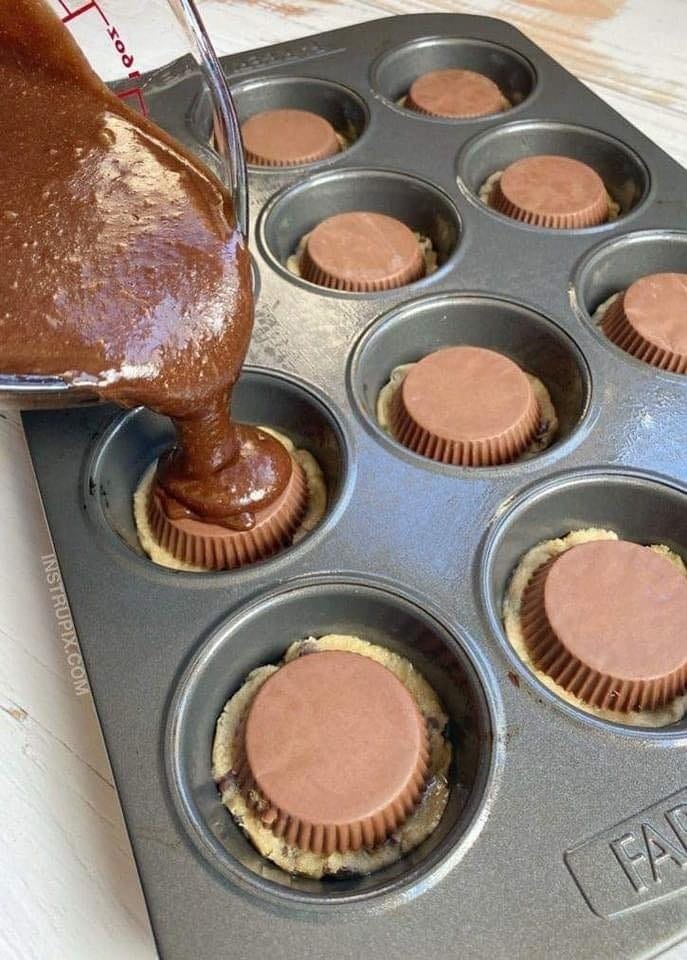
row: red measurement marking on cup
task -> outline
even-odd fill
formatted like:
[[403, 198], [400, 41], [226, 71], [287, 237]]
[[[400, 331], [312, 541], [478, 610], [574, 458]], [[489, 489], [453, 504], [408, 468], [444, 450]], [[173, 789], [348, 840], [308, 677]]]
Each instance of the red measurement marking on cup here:
[[[128, 78], [133, 79], [140, 77], [140, 72], [136, 69], [131, 69], [134, 65], [134, 56], [128, 52], [127, 48], [117, 29], [110, 22], [97, 0], [89, 0], [76, 6], [70, 7], [66, 0], [56, 0], [65, 12], [62, 22], [66, 25], [78, 17], [91, 11], [97, 13], [105, 25], [107, 34], [112, 42], [114, 49], [118, 55], [123, 66], [128, 71]], [[147, 112], [141, 88], [137, 84], [117, 92], [117, 96], [122, 100], [133, 99], [142, 113], [146, 116]]]

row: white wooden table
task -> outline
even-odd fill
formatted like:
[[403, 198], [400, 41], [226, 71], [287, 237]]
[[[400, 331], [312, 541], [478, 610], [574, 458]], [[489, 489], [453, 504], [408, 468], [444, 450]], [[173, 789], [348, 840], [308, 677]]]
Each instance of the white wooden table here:
[[[0, 791], [0, 958], [31, 960], [95, 958], [142, 960], [156, 955], [116, 793], [76, 647], [59, 633], [60, 598], [47, 582], [44, 559], [52, 549], [34, 482], [22, 430], [15, 414], [0, 414]], [[687, 0], [469, 0], [465, 3], [394, 0], [342, 2], [327, 0], [249, 0], [245, 2], [199, 1], [219, 53], [230, 53], [386, 15], [413, 12], [469, 12], [499, 16], [513, 22], [682, 163], [687, 162]], [[115, 23], [144, 8], [143, 23], [135, 32], [138, 60], [174, 52], [173, 39], [160, 35], [160, 0], [99, 0]], [[687, 946], [670, 951], [671, 960], [687, 957]]]

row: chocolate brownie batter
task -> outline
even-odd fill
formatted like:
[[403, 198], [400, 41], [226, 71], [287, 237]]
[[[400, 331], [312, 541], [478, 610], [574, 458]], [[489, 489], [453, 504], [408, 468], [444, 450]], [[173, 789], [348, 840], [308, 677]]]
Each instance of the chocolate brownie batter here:
[[237, 225], [231, 199], [218, 179], [155, 125], [130, 110], [101, 83], [62, 24], [42, 0], [15, 0], [0, 7], [0, 129], [5, 146], [0, 153], [0, 222], [3, 252], [0, 268], [0, 370], [7, 373], [56, 375], [123, 406], [145, 405], [175, 420], [179, 444], [160, 461], [156, 480], [169, 518], [193, 517], [234, 529], [251, 529], [257, 512], [278, 499], [289, 481], [293, 463], [284, 447], [266, 433], [231, 421], [231, 393], [246, 354], [254, 321], [248, 251]]

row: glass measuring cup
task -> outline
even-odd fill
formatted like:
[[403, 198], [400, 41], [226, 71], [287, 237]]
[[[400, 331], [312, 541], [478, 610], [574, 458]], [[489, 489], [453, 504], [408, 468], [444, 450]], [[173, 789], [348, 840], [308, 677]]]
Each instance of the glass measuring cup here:
[[[185, 143], [213, 168], [232, 196], [238, 224], [245, 237], [248, 232], [247, 178], [237, 115], [221, 66], [193, 0], [151, 0], [146, 4], [109, 0], [47, 0], [76, 40], [93, 68], [113, 89], [121, 100], [166, 129], [165, 116], [156, 116], [155, 103], [145, 92], [163, 83], [172, 63], [184, 57], [184, 74], [197, 73], [200, 89], [208, 94], [212, 112], [213, 136], [211, 141], [195, 142], [188, 138]], [[56, 376], [12, 375], [0, 371], [0, 407], [59, 407], [93, 401], [92, 395]]]

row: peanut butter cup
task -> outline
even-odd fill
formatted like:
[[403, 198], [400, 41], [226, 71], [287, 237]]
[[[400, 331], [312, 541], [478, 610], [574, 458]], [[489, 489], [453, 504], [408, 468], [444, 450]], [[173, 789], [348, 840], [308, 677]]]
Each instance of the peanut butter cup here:
[[532, 574], [522, 597], [521, 620], [524, 637], [535, 665], [565, 689], [596, 708], [614, 711], [656, 710], [687, 690], [687, 647], [684, 641], [684, 626], [687, 621], [687, 578], [670, 560], [650, 548], [623, 540], [596, 540], [574, 546], [544, 563]]
[[307, 654], [280, 667], [261, 686], [238, 733], [238, 782], [242, 793], [275, 835], [303, 850], [326, 854], [375, 847], [401, 826], [420, 798], [428, 773], [428, 736], [425, 722], [410, 692], [391, 671], [371, 658], [355, 653], [331, 650]]
[[601, 327], [608, 338], [628, 353], [660, 369], [683, 374], [687, 372], [687, 273], [657, 273], [638, 279], [609, 306], [602, 319]]
[[256, 114], [242, 124], [242, 137], [247, 160], [251, 163], [264, 166], [283, 167], [311, 163], [335, 155], [341, 148], [336, 132], [328, 120], [310, 111], [294, 109], [276, 109]]
[[604, 223], [609, 218], [609, 199], [603, 180], [594, 169], [575, 159], [554, 155], [539, 155], [521, 158], [508, 166], [495, 184], [489, 203], [498, 211], [516, 220], [533, 225], [553, 229], [571, 229], [588, 227]]
[[363, 292], [386, 290], [402, 286], [421, 278], [425, 272], [425, 260], [417, 238], [410, 228], [400, 221], [387, 215], [374, 212], [354, 211], [331, 216], [314, 228], [307, 238], [301, 256], [299, 266], [303, 278], [321, 286], [342, 291]]
[[273, 502], [254, 512], [252, 525], [245, 529], [235, 529], [195, 517], [165, 494], [157, 483], [152, 487], [148, 503], [148, 519], [153, 536], [158, 545], [183, 563], [210, 570], [231, 569], [267, 558], [290, 544], [305, 514], [308, 501], [308, 486], [304, 472], [300, 465], [292, 459], [290, 475], [284, 489]]
[[521, 455], [533, 441], [540, 423], [539, 405], [528, 377], [514, 361], [494, 351], [473, 346], [457, 346], [440, 349], [422, 359], [410, 369], [391, 401], [390, 424], [392, 434], [403, 444], [421, 455], [448, 464], [464, 466], [488, 466], [511, 462]]
[[429, 116], [451, 118], [466, 118], [482, 116], [501, 112], [507, 103], [499, 87], [490, 79], [482, 74], [470, 70], [456, 69], [442, 69], [429, 72], [417, 78], [410, 87], [405, 105], [409, 109]]

